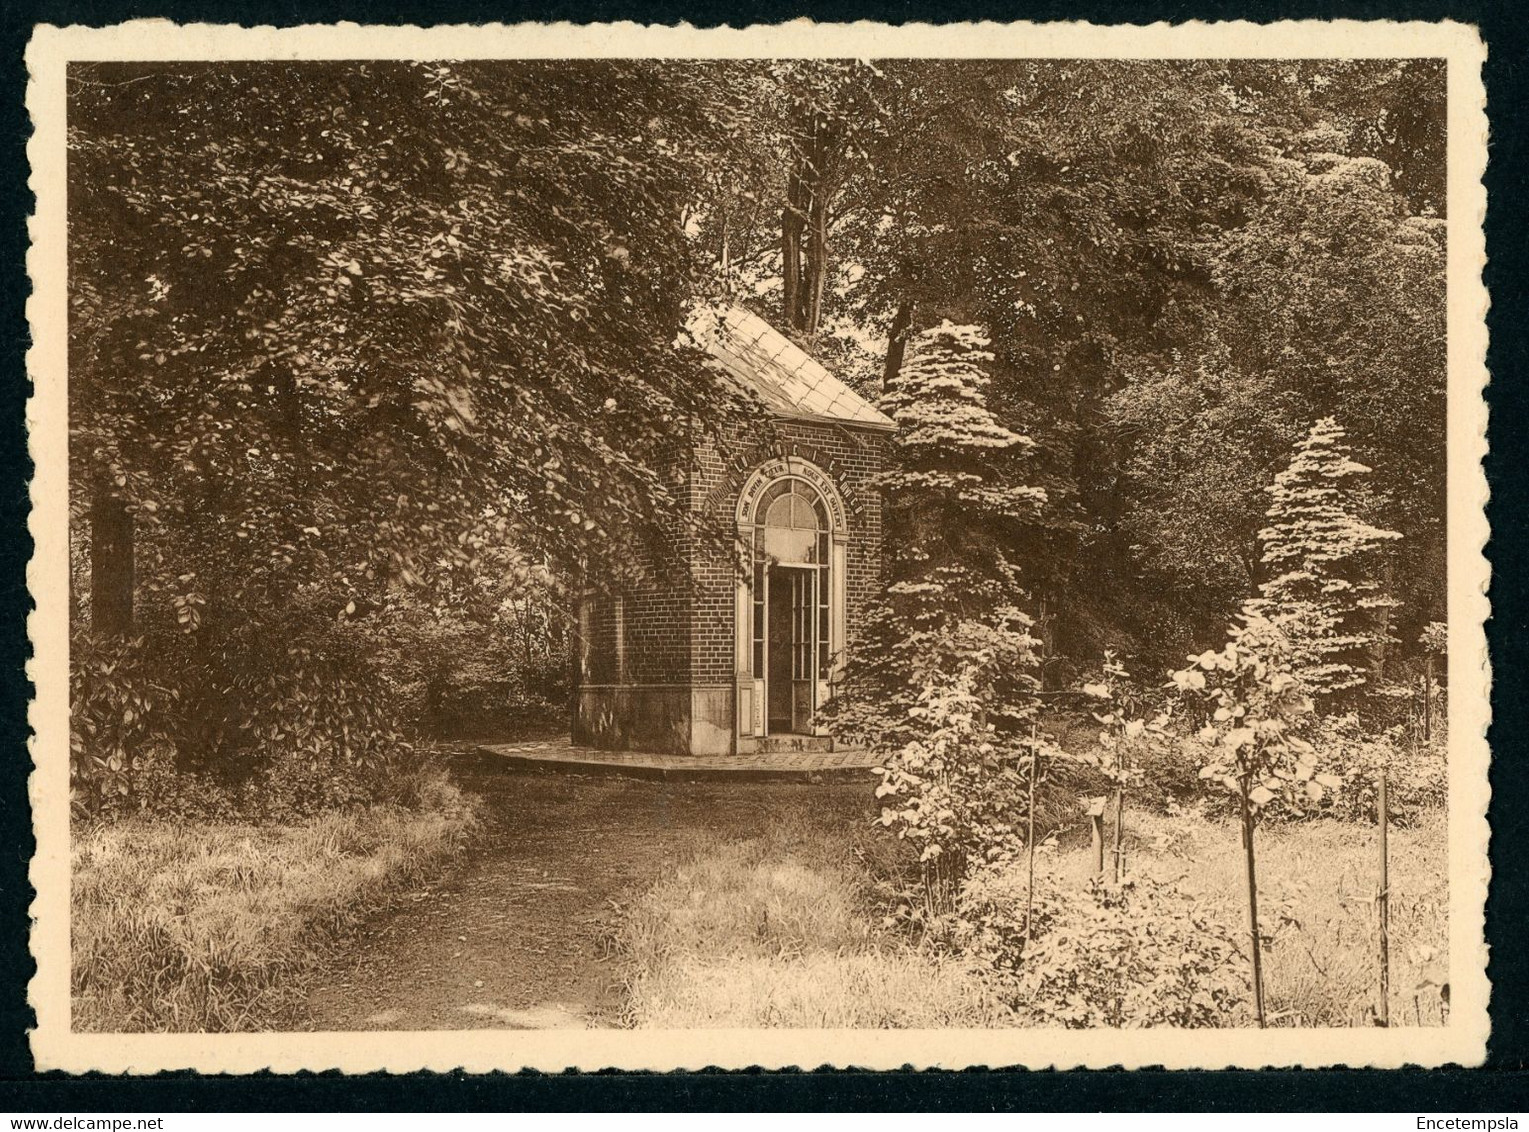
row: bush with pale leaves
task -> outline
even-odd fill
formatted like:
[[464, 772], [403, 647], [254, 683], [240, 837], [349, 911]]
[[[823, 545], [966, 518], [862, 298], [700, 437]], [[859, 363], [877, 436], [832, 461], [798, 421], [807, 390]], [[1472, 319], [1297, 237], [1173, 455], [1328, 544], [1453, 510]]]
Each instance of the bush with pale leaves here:
[[1288, 640], [1278, 626], [1251, 614], [1242, 626], [1233, 627], [1225, 648], [1191, 657], [1191, 665], [1173, 674], [1172, 684], [1196, 702], [1204, 723], [1195, 737], [1204, 749], [1200, 779], [1221, 784], [1233, 797], [1245, 797], [1255, 817], [1279, 802], [1296, 812], [1323, 800], [1327, 792], [1343, 784], [1336, 776], [1318, 772], [1317, 750], [1297, 733], [1314, 708], [1290, 666]]

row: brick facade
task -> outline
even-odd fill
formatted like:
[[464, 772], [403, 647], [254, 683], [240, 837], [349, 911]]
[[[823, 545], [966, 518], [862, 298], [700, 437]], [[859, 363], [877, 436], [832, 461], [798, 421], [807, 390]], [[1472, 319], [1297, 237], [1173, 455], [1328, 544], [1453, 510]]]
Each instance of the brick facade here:
[[[729, 436], [721, 448], [714, 442], [698, 447], [692, 466], [690, 488], [691, 507], [721, 522], [731, 522], [741, 488], [751, 472], [766, 461], [781, 456], [798, 456], [819, 467], [834, 482], [845, 502], [848, 532], [846, 620], [852, 631], [879, 582], [881, 550], [881, 499], [871, 480], [884, 466], [887, 438], [881, 431], [785, 419], [774, 421], [751, 436]], [[735, 620], [732, 564], [708, 561], [698, 555], [697, 573], [705, 582], [697, 597], [691, 631], [691, 673], [695, 680], [725, 682], [735, 677], [734, 648]]]
[[[738, 751], [738, 567], [732, 555], [687, 535], [680, 540], [681, 560], [689, 567], [643, 591], [588, 600], [581, 614], [584, 654], [573, 722], [574, 742], [593, 746], [675, 753], [718, 754]], [[782, 418], [697, 443], [689, 455], [683, 481], [690, 510], [720, 530], [734, 535], [739, 494], [753, 471], [768, 461], [791, 455], [814, 464], [835, 486], [844, 503], [845, 547], [844, 623], [850, 648], [864, 611], [879, 582], [882, 528], [881, 501], [872, 481], [884, 463], [889, 436], [883, 429]], [[592, 655], [619, 646], [620, 657]]]

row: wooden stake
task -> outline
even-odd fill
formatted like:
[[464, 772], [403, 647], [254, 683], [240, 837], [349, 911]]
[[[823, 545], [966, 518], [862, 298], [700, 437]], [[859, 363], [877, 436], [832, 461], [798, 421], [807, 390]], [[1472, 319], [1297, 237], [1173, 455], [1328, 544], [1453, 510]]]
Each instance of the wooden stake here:
[[1030, 942], [1033, 911], [1033, 901], [1035, 866], [1035, 793], [1038, 770], [1038, 748], [1036, 744], [1036, 728], [1032, 723], [1030, 747], [1030, 768], [1028, 788], [1027, 871], [1027, 900], [1022, 954]]
[[1424, 742], [1431, 742], [1431, 719], [1433, 672], [1433, 658], [1429, 655], [1425, 660], [1425, 670], [1423, 678], [1424, 704]]
[[1114, 878], [1117, 885], [1123, 881], [1125, 870], [1123, 842], [1125, 792], [1123, 784], [1117, 788], [1115, 801], [1114, 845], [1113, 849], [1114, 863]]
[[1126, 791], [1126, 785], [1129, 768], [1126, 748], [1120, 747], [1118, 756], [1117, 769], [1120, 776], [1116, 799], [1115, 837], [1115, 880], [1117, 885], [1123, 883], [1126, 873], [1126, 858], [1124, 844], [1124, 814]]
[[1386, 771], [1382, 769], [1378, 777], [1377, 812], [1379, 831], [1379, 890], [1377, 894], [1380, 959], [1378, 1024], [1383, 1027], [1389, 1026], [1389, 891], [1388, 868], [1388, 787]]
[[1248, 794], [1248, 779], [1244, 777], [1241, 781], [1241, 808], [1243, 843], [1245, 857], [1252, 967], [1252, 977], [1257, 1025], [1261, 1029], [1266, 1026], [1261, 964], [1261, 946], [1259, 937], [1253, 819]]
[[1102, 879], [1104, 872], [1104, 814], [1105, 798], [1099, 797], [1091, 802], [1089, 809], [1091, 836], [1091, 846], [1093, 855], [1095, 876]]

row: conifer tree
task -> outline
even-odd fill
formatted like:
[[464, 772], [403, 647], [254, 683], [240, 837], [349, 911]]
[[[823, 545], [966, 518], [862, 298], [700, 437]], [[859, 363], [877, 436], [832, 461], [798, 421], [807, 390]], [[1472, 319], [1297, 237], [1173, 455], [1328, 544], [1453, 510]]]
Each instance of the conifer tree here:
[[890, 469], [883, 474], [886, 573], [883, 593], [855, 650], [847, 687], [836, 707], [839, 728], [884, 752], [883, 823], [920, 847], [930, 911], [946, 907], [970, 861], [996, 859], [1018, 849], [1022, 770], [1035, 745], [1028, 728], [1034, 713], [1036, 649], [1011, 548], [1045, 503], [1045, 492], [1022, 479], [1031, 440], [998, 422], [984, 397], [993, 356], [979, 327], [946, 323], [920, 334], [910, 345], [909, 357], [884, 392], [881, 407], [900, 425]]
[[1358, 514], [1354, 480], [1372, 470], [1352, 459], [1343, 428], [1331, 417], [1320, 419], [1297, 445], [1291, 462], [1268, 489], [1273, 499], [1266, 515], [1268, 523], [1259, 533], [1263, 564], [1271, 576], [1258, 587], [1260, 596], [1248, 602], [1244, 613], [1265, 618], [1283, 630], [1291, 642], [1293, 671], [1315, 697], [1329, 698], [1364, 685], [1369, 655], [1386, 641], [1386, 612], [1398, 604], [1383, 592], [1371, 574], [1380, 549], [1401, 534], [1365, 523]]
[[908, 359], [884, 390], [881, 408], [900, 425], [892, 465], [881, 482], [888, 499], [888, 556], [892, 578], [910, 598], [916, 588], [920, 616], [979, 614], [992, 607], [1015, 603], [1020, 593], [1011, 548], [1017, 540], [1005, 536], [1034, 520], [1047, 499], [1044, 489], [1023, 483], [1025, 458], [1035, 446], [1030, 438], [1008, 429], [994, 417], [985, 400], [993, 354], [980, 327], [943, 322], [914, 339]]

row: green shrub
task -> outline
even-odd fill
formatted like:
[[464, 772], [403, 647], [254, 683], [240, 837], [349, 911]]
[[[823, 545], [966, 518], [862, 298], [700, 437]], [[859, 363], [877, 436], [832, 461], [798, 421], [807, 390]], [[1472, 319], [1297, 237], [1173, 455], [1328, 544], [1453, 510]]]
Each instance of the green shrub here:
[[116, 820], [129, 815], [140, 815], [164, 819], [192, 821], [228, 821], [257, 818], [261, 796], [258, 791], [234, 788], [209, 773], [177, 768], [174, 749], [167, 743], [159, 743], [142, 751], [136, 758], [129, 780], [130, 789], [117, 806], [98, 808], [94, 817]]
[[[1374, 823], [1377, 813], [1377, 783], [1380, 770], [1387, 771], [1389, 813], [1392, 826], [1411, 826], [1446, 805], [1448, 789], [1447, 741], [1441, 728], [1432, 743], [1409, 742], [1403, 724], [1377, 731], [1372, 718], [1350, 714], [1319, 719], [1310, 727], [1309, 742], [1324, 771], [1323, 779], [1328, 785], [1319, 799], [1299, 798], [1300, 805], [1278, 808], [1265, 815], [1263, 820], [1280, 823], [1330, 817], [1349, 822]], [[1205, 813], [1213, 817], [1230, 817], [1237, 812], [1237, 799], [1213, 780], [1199, 784]], [[1178, 741], [1183, 764], [1205, 759], [1205, 748], [1196, 737], [1184, 737]]]
[[[1377, 885], [1377, 832], [1373, 824], [1318, 817], [1298, 822], [1276, 822], [1262, 829], [1259, 842], [1260, 916], [1266, 945], [1263, 970], [1269, 1024], [1282, 1026], [1372, 1026], [1378, 985], [1378, 940], [1374, 897]], [[1395, 1025], [1437, 1025], [1442, 1019], [1438, 980], [1448, 978], [1447, 881], [1438, 867], [1448, 848], [1446, 814], [1436, 809], [1423, 815], [1417, 824], [1392, 830], [1390, 841], [1391, 922], [1391, 1015]], [[1212, 920], [1229, 927], [1239, 948], [1246, 948], [1245, 868], [1236, 821], [1207, 818], [1202, 805], [1169, 815], [1140, 812], [1129, 829], [1131, 875], [1172, 886], [1199, 903]], [[1082, 892], [1094, 873], [1087, 842], [1065, 844], [1045, 871], [1060, 886]], [[1023, 901], [1023, 882], [1013, 889]]]
[[[1135, 795], [1145, 805], [1162, 812], [1191, 804], [1206, 791], [1198, 773], [1202, 763], [1202, 753], [1198, 744], [1185, 742], [1182, 737], [1171, 734], [1153, 737], [1139, 760], [1140, 784]], [[1215, 797], [1218, 802], [1226, 800], [1228, 795], [1218, 790]]]
[[[1389, 805], [1393, 824], [1414, 825], [1426, 813], [1446, 805], [1448, 781], [1447, 742], [1442, 721], [1431, 744], [1412, 741], [1403, 725], [1377, 730], [1372, 718], [1352, 714], [1320, 719], [1311, 724], [1308, 739], [1332, 785], [1319, 800], [1302, 799], [1301, 805], [1272, 811], [1264, 820], [1282, 822], [1328, 817], [1346, 821], [1374, 822], [1376, 811], [1376, 780], [1382, 766], [1388, 771]], [[1130, 799], [1158, 813], [1171, 813], [1186, 807], [1199, 807], [1210, 818], [1225, 818], [1237, 814], [1238, 802], [1219, 779], [1200, 779], [1199, 772], [1211, 751], [1198, 736], [1173, 729], [1160, 736], [1149, 735], [1139, 750], [1134, 769], [1137, 779]], [[1080, 795], [1104, 795], [1110, 787], [1104, 775], [1090, 775], [1085, 767], [1062, 773]], [[1087, 761], [1089, 732], [1076, 726], [1069, 731], [1068, 749]]]
[[869, 607], [840, 691], [824, 713], [835, 733], [876, 752], [881, 761], [882, 824], [917, 850], [921, 868], [921, 894], [909, 894], [926, 916], [945, 915], [967, 869], [1012, 853], [1028, 799], [1025, 770], [1034, 753], [1039, 661], [1022, 564], [1013, 549], [1028, 544], [1042, 518], [1048, 493], [1028, 480], [1028, 458], [1036, 442], [1002, 424], [986, 402], [994, 356], [983, 328], [946, 321], [910, 337], [907, 358], [885, 381], [879, 406], [900, 426], [877, 484], [884, 494], [885, 583]]
[[437, 738], [533, 735], [567, 723], [573, 635], [563, 615], [570, 599], [550, 569], [502, 547], [458, 591], [426, 601], [422, 595], [400, 597], [387, 620], [372, 627], [375, 662], [394, 687], [399, 713], [418, 731]]
[[71, 640], [71, 689], [70, 780], [72, 811], [80, 815], [134, 812], [157, 796], [148, 784], [161, 785], [166, 764], [173, 758], [172, 737], [181, 722], [177, 693], [154, 682], [142, 639], [115, 639], [102, 643], [80, 633]]
[[950, 637], [964, 644], [963, 660], [948, 671], [926, 670], [916, 705], [909, 711], [922, 729], [884, 758], [876, 794], [882, 803], [881, 823], [918, 852], [921, 883], [906, 905], [918, 918], [931, 919], [947, 914], [968, 869], [1012, 858], [1022, 845], [1028, 801], [1029, 761], [1050, 747], [1043, 739], [1029, 740], [991, 723], [994, 671], [1010, 671], [1029, 661], [1031, 640], [1021, 628], [963, 623]]
[[71, 644], [71, 801], [73, 814], [84, 819], [153, 812], [168, 817], [297, 817], [377, 800], [411, 748], [403, 739], [391, 687], [378, 667], [357, 651], [361, 641], [350, 628], [339, 627], [316, 633], [300, 631], [301, 617], [292, 612], [288, 621], [221, 626], [219, 634], [157, 633], [99, 643], [77, 633]]

